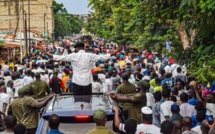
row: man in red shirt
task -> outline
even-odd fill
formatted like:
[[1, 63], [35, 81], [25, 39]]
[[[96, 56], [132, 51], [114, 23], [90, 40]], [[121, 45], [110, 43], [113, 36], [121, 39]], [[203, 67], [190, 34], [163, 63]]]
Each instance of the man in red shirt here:
[[53, 92], [57, 94], [61, 94], [62, 93], [62, 89], [66, 88], [65, 87], [65, 86], [61, 79], [59, 78], [58, 77], [58, 71], [55, 70], [53, 74], [53, 78], [51, 79], [50, 80], [49, 84], [52, 89], [52, 93]]

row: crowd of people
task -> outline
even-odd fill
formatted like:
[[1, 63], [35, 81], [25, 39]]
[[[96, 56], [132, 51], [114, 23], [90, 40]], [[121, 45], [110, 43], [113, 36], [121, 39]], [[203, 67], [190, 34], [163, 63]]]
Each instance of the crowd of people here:
[[[38, 46], [33, 49], [31, 53], [20, 61], [13, 57], [0, 66], [1, 77], [0, 78], [0, 112], [1, 116], [0, 125], [0, 133], [35, 134], [36, 132], [39, 120], [39, 110], [46, 105], [48, 101], [58, 94], [71, 92], [75, 95], [90, 95], [94, 93], [102, 93], [109, 96], [118, 103], [120, 107], [112, 106], [115, 113], [113, 131], [105, 127], [107, 115], [102, 109], [96, 110], [93, 116], [97, 126], [96, 128], [88, 132], [88, 134], [112, 133], [119, 132], [130, 134], [157, 134], [161, 133], [166, 134], [211, 134], [215, 133], [215, 123], [213, 119], [215, 116], [215, 103], [214, 93], [209, 91], [210, 86], [203, 87], [195, 78], [189, 77], [189, 73], [184, 66], [178, 64], [176, 60], [170, 59], [166, 56], [158, 53], [145, 50], [130, 51], [131, 49], [129, 45], [121, 47], [111, 42], [97, 38], [93, 39], [88, 45], [81, 43], [79, 39], [75, 38], [73, 43], [64, 44], [63, 49], [56, 49], [56, 46], [52, 46], [48, 45], [44, 47]], [[57, 115], [51, 115], [49, 122], [50, 130], [49, 134], [55, 133], [63, 134], [58, 130], [60, 119]], [[123, 115], [125, 122], [122, 119], [119, 115]]]

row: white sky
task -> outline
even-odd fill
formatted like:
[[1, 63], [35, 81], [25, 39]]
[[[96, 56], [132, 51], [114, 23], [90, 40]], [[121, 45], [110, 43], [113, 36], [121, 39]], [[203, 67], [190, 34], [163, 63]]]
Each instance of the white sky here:
[[55, 0], [59, 3], [63, 3], [65, 8], [67, 9], [68, 13], [73, 14], [89, 14], [90, 8], [88, 8], [88, 0]]

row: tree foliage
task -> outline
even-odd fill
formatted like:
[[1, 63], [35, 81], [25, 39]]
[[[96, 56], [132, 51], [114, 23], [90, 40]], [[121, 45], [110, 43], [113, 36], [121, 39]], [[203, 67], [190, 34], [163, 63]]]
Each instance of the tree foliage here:
[[54, 11], [55, 17], [54, 15], [55, 23], [55, 27], [54, 32], [55, 30], [55, 35], [56, 37], [61, 36], [65, 36], [69, 35], [73, 33], [79, 33], [81, 30], [83, 25], [80, 19], [76, 16], [72, 14], [68, 14], [67, 10], [66, 9], [62, 3], [60, 4], [58, 3], [54, 0], [53, 1]]
[[162, 52], [165, 48], [164, 42], [168, 39], [172, 41], [174, 51], [169, 56], [176, 58], [178, 62], [186, 64], [192, 73], [198, 80], [203, 82], [210, 81], [214, 81], [215, 77], [215, 67], [214, 69], [215, 62], [214, 58], [215, 44], [215, 21], [213, 20], [215, 16], [215, 0], [141, 0], [90, 0], [89, 5], [95, 10], [89, 16], [88, 22], [85, 26], [85, 29], [99, 36], [116, 42], [123, 45], [126, 44], [133, 44], [134, 46], [146, 49], [150, 49]]
[[58, 3], [54, 0], [53, 0], [54, 12], [54, 14], [61, 13], [68, 13], [66, 9], [62, 3], [60, 4]]

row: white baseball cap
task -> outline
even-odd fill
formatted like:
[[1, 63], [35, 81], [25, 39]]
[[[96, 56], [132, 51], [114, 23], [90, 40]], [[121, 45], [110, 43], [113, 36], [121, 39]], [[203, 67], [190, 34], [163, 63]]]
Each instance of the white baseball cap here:
[[147, 114], [148, 115], [152, 114], [152, 112], [151, 108], [150, 108], [146, 106], [142, 108], [141, 111], [142, 114]]

